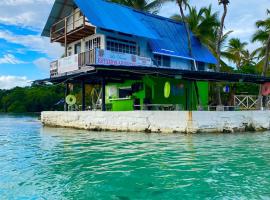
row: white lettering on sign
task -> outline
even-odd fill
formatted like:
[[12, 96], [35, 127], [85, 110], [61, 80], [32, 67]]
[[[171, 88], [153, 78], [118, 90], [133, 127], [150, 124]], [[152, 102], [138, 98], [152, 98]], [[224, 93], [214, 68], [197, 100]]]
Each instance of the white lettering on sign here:
[[131, 54], [114, 52], [107, 50], [96, 49], [96, 64], [101, 65], [106, 65], [125, 66], [152, 66], [152, 62], [151, 58], [143, 57]]
[[78, 54], [70, 56], [63, 58], [59, 59], [58, 62], [58, 73], [61, 74], [77, 70], [79, 69], [78, 64]]

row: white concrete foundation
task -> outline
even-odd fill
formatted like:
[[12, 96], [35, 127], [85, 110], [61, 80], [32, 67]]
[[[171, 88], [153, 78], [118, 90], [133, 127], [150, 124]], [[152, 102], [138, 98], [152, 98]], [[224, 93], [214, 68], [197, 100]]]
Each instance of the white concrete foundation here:
[[228, 132], [263, 131], [266, 130], [270, 130], [270, 111], [240, 111], [226, 112], [220, 111], [216, 112], [196, 111], [191, 112], [185, 111], [143, 111], [121, 112], [82, 111], [80, 112], [42, 112], [41, 117], [41, 121], [45, 126], [62, 127], [74, 128], [90, 130], [119, 131], [142, 132], [184, 133], [190, 133], [211, 132], [215, 133]]

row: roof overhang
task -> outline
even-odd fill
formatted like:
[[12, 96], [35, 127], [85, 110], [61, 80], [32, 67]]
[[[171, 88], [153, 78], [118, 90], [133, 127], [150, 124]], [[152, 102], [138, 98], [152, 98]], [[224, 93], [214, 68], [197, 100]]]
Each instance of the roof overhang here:
[[91, 70], [76, 74], [58, 77], [39, 80], [35, 81], [35, 83], [44, 83], [49, 82], [54, 83], [75, 82], [79, 82], [83, 80], [87, 81], [91, 83], [99, 83], [104, 78], [110, 82], [119, 82], [131, 79], [138, 80], [142, 77], [146, 75], [150, 75], [164, 77], [169, 77], [179, 79], [194, 81], [220, 82], [232, 82], [236, 83], [238, 82], [245, 83], [262, 84], [270, 81], [270, 77], [266, 77], [250, 74], [227, 73], [221, 72], [196, 71], [176, 69], [157, 68], [153, 68], [138, 66], [133, 66], [131, 70], [129, 66], [103, 66], [97, 65], [90, 68]]
[[76, 7], [73, 0], [55, 0], [51, 11], [44, 28], [41, 35], [45, 37], [50, 37], [50, 29], [53, 24], [67, 16], [71, 13], [74, 7]]

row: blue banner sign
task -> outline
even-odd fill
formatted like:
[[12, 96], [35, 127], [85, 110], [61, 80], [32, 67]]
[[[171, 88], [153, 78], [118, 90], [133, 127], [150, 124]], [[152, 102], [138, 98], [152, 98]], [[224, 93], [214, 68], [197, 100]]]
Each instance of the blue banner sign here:
[[131, 54], [115, 52], [107, 50], [97, 49], [96, 50], [96, 64], [99, 65], [104, 65], [123, 66], [152, 66], [152, 62], [151, 58], [143, 57]]

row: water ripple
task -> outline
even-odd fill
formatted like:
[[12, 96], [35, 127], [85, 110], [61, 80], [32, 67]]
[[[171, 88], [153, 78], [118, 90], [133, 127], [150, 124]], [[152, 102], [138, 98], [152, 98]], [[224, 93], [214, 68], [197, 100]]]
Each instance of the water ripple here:
[[162, 134], [118, 133], [90, 132], [77, 130], [46, 128], [41, 127], [40, 122], [33, 117], [21, 116], [6, 116], [0, 116], [0, 199], [115, 199], [119, 200], [148, 199], [251, 199], [270, 199], [270, 133], [236, 134], [170, 135]]

